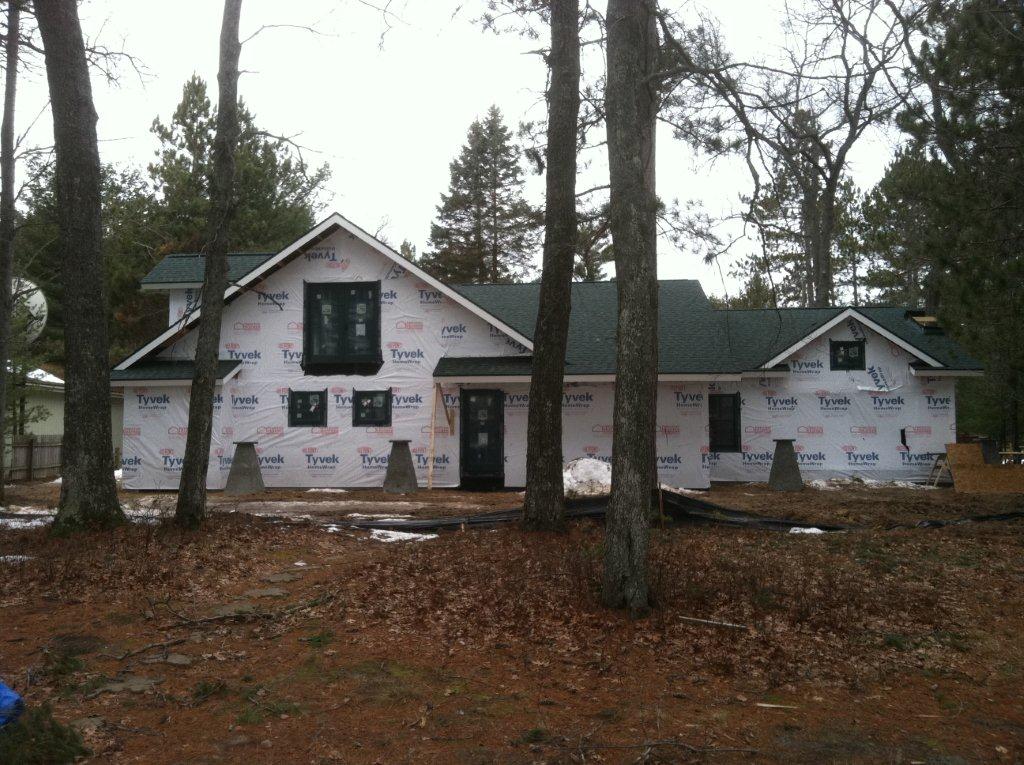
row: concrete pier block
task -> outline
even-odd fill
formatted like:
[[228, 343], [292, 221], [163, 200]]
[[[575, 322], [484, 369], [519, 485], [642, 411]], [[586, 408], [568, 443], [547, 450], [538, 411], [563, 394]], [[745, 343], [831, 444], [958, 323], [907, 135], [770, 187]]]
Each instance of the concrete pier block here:
[[776, 444], [769, 479], [769, 488], [776, 491], [801, 491], [804, 487], [799, 466], [793, 445], [794, 439], [774, 439]]
[[258, 442], [254, 441], [237, 441], [236, 444], [231, 466], [224, 490], [225, 494], [236, 495], [258, 493], [264, 492], [265, 488], [255, 447]]
[[392, 446], [383, 485], [385, 493], [404, 494], [416, 492], [418, 485], [408, 440], [397, 440], [391, 440]]

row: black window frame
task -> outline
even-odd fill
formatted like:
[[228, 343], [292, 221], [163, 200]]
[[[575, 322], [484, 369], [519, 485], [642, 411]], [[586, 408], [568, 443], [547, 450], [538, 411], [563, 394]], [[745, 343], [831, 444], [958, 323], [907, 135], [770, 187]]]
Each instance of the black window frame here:
[[[829, 352], [830, 358], [830, 371], [862, 371], [866, 370], [866, 343], [864, 339], [858, 340], [830, 340]], [[844, 364], [837, 362], [837, 351], [842, 348], [847, 348], [854, 346], [859, 348], [859, 361], [852, 364], [848, 362]]]
[[[301, 367], [304, 373], [314, 376], [323, 375], [372, 375], [377, 373], [383, 365], [383, 357], [381, 345], [381, 281], [351, 282], [304, 282], [303, 319], [303, 353]], [[371, 335], [371, 350], [365, 353], [355, 353], [344, 348], [338, 355], [318, 357], [312, 353], [313, 343], [313, 332], [312, 309], [320, 303], [313, 298], [314, 291], [343, 292], [354, 287], [370, 288], [372, 294], [369, 302], [374, 306], [375, 313]], [[338, 320], [343, 323], [348, 321], [348, 310], [338, 311]], [[342, 329], [339, 334], [344, 337], [347, 333]]]
[[[310, 427], [326, 427], [327, 423], [328, 395], [328, 389], [318, 390], [294, 390], [289, 387], [288, 396], [288, 427]], [[297, 401], [297, 396], [308, 396], [311, 395], [317, 395], [321, 397], [321, 418], [316, 422], [298, 422], [295, 417], [298, 406]]]
[[[737, 453], [742, 451], [741, 420], [742, 407], [740, 393], [712, 393], [708, 395], [708, 409], [709, 425], [708, 429], [709, 441], [709, 451], [715, 453]], [[724, 439], [725, 434], [716, 434], [716, 422], [721, 423], [723, 418], [715, 417], [714, 412], [714, 402], [730, 398], [732, 402], [732, 432], [728, 435], [732, 438]], [[720, 424], [719, 428], [725, 425]]]
[[[389, 427], [392, 423], [392, 407], [393, 393], [391, 387], [384, 390], [353, 390], [352, 403], [352, 427]], [[385, 396], [385, 414], [380, 420], [363, 421], [359, 418], [361, 414], [359, 402], [361, 396], [377, 395], [383, 393]]]

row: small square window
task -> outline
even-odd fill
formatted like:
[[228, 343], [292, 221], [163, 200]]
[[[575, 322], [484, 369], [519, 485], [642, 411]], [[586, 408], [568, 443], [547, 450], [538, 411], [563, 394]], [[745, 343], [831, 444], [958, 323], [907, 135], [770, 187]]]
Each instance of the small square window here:
[[353, 426], [389, 426], [391, 422], [391, 388], [383, 391], [353, 391]]
[[327, 389], [320, 391], [297, 391], [289, 390], [288, 427], [322, 427], [327, 425]]
[[865, 370], [865, 340], [847, 341], [834, 341], [830, 342], [830, 371], [842, 371]]

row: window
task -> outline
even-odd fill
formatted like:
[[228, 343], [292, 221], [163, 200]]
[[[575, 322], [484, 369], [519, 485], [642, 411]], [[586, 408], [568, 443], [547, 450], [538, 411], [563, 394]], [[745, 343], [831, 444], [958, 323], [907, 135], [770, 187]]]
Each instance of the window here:
[[731, 394], [712, 394], [708, 395], [709, 407], [709, 451], [714, 452], [741, 452], [740, 423], [740, 413], [741, 401], [739, 392]]
[[389, 426], [391, 422], [391, 405], [392, 397], [390, 388], [385, 391], [353, 391], [353, 426]]
[[336, 283], [306, 283], [304, 294], [304, 329], [303, 370], [309, 374], [375, 374], [383, 364], [380, 342], [380, 282], [340, 282]]
[[327, 425], [327, 389], [320, 391], [297, 391], [289, 390], [288, 409], [288, 427], [322, 427]]
[[865, 340], [847, 341], [834, 341], [830, 342], [830, 370], [836, 371], [847, 370], [865, 370]]

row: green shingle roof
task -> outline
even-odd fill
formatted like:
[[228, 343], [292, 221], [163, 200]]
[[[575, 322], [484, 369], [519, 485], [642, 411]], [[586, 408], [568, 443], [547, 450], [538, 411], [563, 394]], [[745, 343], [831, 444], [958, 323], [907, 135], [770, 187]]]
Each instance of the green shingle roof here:
[[[659, 282], [659, 374], [734, 374], [755, 370], [845, 310], [845, 308], [809, 309], [718, 310], [712, 307], [697, 280], [665, 280]], [[574, 283], [565, 374], [612, 374], [615, 370], [615, 333], [617, 310], [617, 288], [615, 282]], [[979, 369], [981, 365], [965, 354], [947, 334], [927, 332], [909, 317], [904, 308], [875, 307], [858, 309], [864, 316], [951, 369]], [[456, 290], [524, 335], [533, 338], [540, 288], [539, 284], [459, 285]], [[487, 370], [486, 360], [448, 359], [438, 366], [438, 376], [529, 374], [522, 361], [522, 372], [513, 372], [504, 359], [490, 359], [492, 372]]]
[[[110, 376], [111, 382], [137, 382], [191, 380], [194, 375], [195, 365], [193, 361], [177, 360], [155, 360], [151, 361], [142, 361], [125, 370], [111, 370]], [[242, 361], [222, 360], [218, 362], [217, 380], [221, 381], [241, 365]]]
[[[205, 267], [205, 256], [197, 253], [175, 253], [167, 256], [150, 271], [141, 281], [142, 286], [157, 287], [161, 285], [180, 284], [198, 285], [203, 282]], [[229, 282], [237, 281], [272, 257], [276, 253], [233, 253], [228, 255]]]

